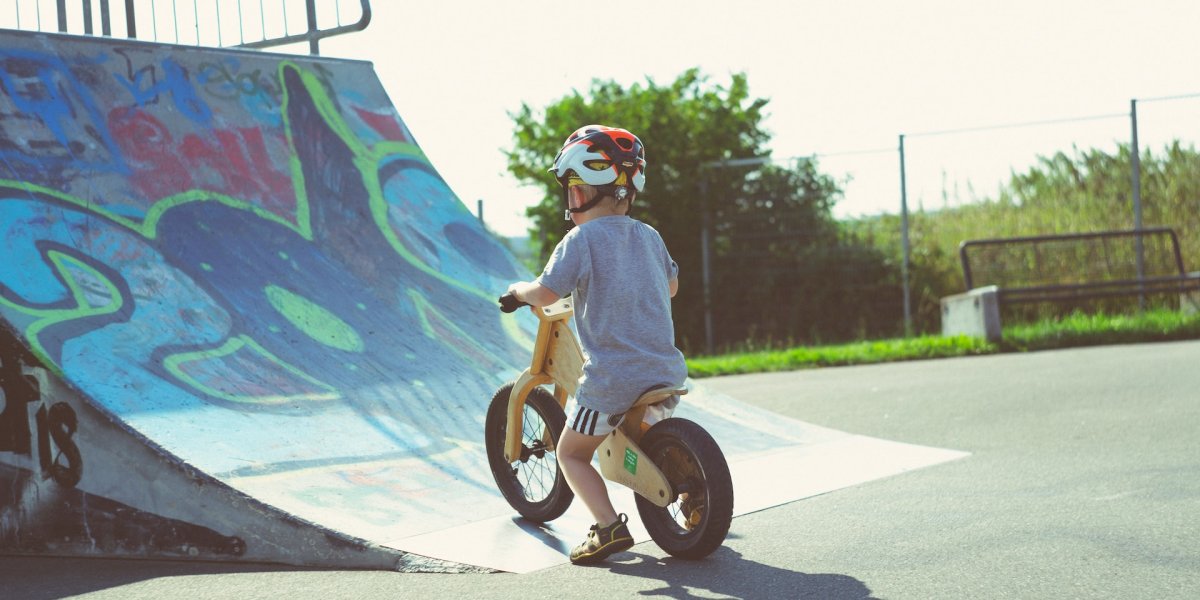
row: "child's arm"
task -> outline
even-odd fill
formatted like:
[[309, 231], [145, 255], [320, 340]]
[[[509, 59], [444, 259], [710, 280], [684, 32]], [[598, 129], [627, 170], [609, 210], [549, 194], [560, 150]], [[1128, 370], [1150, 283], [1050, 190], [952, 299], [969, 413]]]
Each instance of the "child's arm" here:
[[546, 306], [558, 301], [560, 297], [556, 292], [540, 284], [532, 282], [518, 282], [511, 285], [508, 291], [512, 293], [521, 301], [536, 307]]
[[677, 277], [669, 280], [669, 295], [673, 298], [677, 294], [679, 283]]

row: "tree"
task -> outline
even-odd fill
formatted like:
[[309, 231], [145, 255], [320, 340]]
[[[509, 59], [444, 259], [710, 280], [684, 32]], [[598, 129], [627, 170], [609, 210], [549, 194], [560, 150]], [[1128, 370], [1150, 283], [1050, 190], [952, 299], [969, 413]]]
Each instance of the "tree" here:
[[541, 186], [546, 192], [541, 202], [528, 210], [543, 261], [570, 227], [562, 218], [565, 201], [560, 187], [547, 170], [565, 138], [579, 126], [595, 123], [626, 128], [639, 136], [647, 148], [647, 184], [634, 206], [634, 215], [658, 229], [681, 270], [681, 287], [673, 306], [678, 343], [687, 351], [702, 349], [705, 336], [701, 233], [706, 209], [711, 218], [714, 341], [719, 348], [749, 342], [754, 344], [850, 336], [875, 326], [870, 307], [852, 295], [888, 279], [886, 262], [870, 248], [850, 246], [830, 214], [841, 192], [837, 181], [818, 172], [816, 160], [802, 160], [791, 166], [773, 165], [766, 144], [771, 137], [762, 124], [767, 99], [751, 98], [745, 74], [735, 74], [728, 85], [715, 85], [693, 68], [665, 87], [650, 80], [625, 88], [611, 81], [595, 81], [586, 93], [575, 92], [536, 112], [526, 104], [512, 116], [516, 124], [514, 148], [507, 153], [509, 169], [523, 183]]

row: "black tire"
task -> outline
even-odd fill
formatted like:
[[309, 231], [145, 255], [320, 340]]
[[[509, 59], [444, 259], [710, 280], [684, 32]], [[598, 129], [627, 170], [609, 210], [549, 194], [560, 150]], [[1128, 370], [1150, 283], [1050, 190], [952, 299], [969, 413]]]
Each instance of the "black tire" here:
[[543, 432], [547, 432], [555, 448], [565, 424], [565, 415], [562, 408], [551, 394], [542, 388], [536, 386], [527, 397], [524, 410], [522, 442], [522, 456], [511, 463], [505, 460], [504, 455], [508, 400], [514, 384], [510, 383], [501, 387], [494, 396], [488, 409], [485, 424], [485, 444], [490, 469], [501, 493], [513, 508], [526, 519], [538, 522], [550, 521], [562, 515], [575, 498], [558, 466], [555, 452], [544, 444]]
[[640, 444], [642, 449], [664, 474], [671, 484], [675, 499], [668, 507], [659, 507], [639, 495], [635, 495], [638, 512], [652, 539], [665, 551], [674, 556], [687, 559], [703, 559], [721, 546], [729, 530], [733, 509], [733, 487], [727, 463], [716, 441], [698, 424], [682, 418], [668, 418], [652, 426], [643, 437]]

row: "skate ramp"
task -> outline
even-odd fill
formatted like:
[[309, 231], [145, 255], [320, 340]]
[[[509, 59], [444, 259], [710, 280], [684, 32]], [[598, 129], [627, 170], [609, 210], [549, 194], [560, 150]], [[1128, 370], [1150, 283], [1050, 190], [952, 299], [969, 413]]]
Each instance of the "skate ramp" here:
[[[530, 275], [468, 211], [428, 161], [395, 110], [370, 63], [19, 32], [0, 32], [0, 389], [0, 552], [261, 561], [317, 566], [414, 570], [535, 569], [566, 561], [561, 546], [587, 530], [577, 510], [547, 529], [520, 523], [494, 488], [482, 447], [484, 410], [494, 391], [527, 364], [537, 322], [525, 310], [505, 317], [494, 308], [497, 291]], [[898, 445], [805, 426], [699, 390], [680, 411], [712, 430], [733, 464], [739, 513], [962, 456], [953, 452]], [[812, 477], [818, 464], [844, 466], [836, 477]], [[784, 483], [762, 486], [763, 473], [785, 474]]]

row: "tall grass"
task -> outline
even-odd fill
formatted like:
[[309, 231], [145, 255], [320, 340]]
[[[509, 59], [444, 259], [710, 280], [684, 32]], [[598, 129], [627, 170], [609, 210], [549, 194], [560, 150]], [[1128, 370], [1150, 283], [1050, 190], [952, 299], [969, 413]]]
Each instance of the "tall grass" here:
[[[1039, 159], [1038, 163], [1023, 173], [1014, 173], [1010, 181], [996, 196], [973, 204], [933, 211], [918, 211], [910, 216], [911, 279], [916, 331], [933, 332], [940, 327], [940, 298], [965, 291], [957, 248], [964, 240], [1133, 229], [1133, 219], [1130, 148], [1123, 144], [1114, 152], [1075, 149]], [[1200, 151], [1176, 142], [1156, 153], [1146, 148], [1140, 158], [1144, 226], [1168, 226], [1177, 232], [1186, 270], [1200, 271]], [[1122, 274], [1137, 264], [1131, 239], [1102, 248], [1077, 243], [1076, 248], [1040, 246], [1037, 270], [1030, 267], [1030, 256], [1018, 254], [982, 256], [972, 263], [974, 268], [986, 268], [999, 277], [1004, 273], [1043, 277], [1046, 283], [1063, 283], [1096, 277], [1094, 262], [1104, 259], [1100, 269], [1110, 274]], [[844, 222], [848, 234], [879, 249], [885, 256], [902, 256], [899, 217], [886, 215]], [[1020, 313], [1022, 318], [1064, 315], [1081, 307], [1112, 311], [1118, 309], [1118, 302], [1092, 302], [1085, 306], [1048, 305]], [[1146, 248], [1148, 262], [1160, 265], [1168, 252], [1167, 247]], [[983, 281], [977, 278], [974, 285], [1003, 284], [1003, 281]]]

